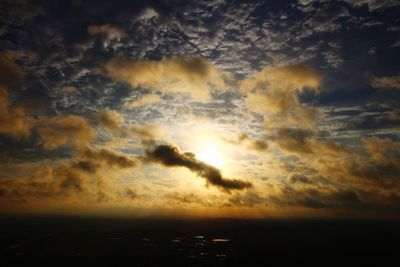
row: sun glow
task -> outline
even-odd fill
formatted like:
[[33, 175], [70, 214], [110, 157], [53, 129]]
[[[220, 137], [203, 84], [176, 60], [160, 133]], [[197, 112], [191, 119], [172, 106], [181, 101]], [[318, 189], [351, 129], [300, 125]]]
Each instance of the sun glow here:
[[213, 146], [215, 144], [210, 144], [198, 150], [197, 157], [198, 159], [216, 167], [222, 167], [224, 163], [224, 160], [218, 148], [219, 147]]

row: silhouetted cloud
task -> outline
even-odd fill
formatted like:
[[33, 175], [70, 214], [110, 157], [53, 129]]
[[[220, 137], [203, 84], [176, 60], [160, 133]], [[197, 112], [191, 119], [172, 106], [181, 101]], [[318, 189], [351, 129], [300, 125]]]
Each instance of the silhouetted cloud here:
[[252, 185], [250, 182], [233, 179], [227, 179], [222, 177], [220, 170], [203, 162], [196, 159], [194, 154], [189, 152], [181, 153], [177, 147], [169, 145], [160, 145], [153, 148], [146, 149], [146, 156], [147, 160], [157, 162], [165, 166], [174, 167], [185, 167], [192, 171], [198, 175], [206, 179], [209, 184], [219, 187], [226, 191], [235, 190], [242, 190], [251, 187]]

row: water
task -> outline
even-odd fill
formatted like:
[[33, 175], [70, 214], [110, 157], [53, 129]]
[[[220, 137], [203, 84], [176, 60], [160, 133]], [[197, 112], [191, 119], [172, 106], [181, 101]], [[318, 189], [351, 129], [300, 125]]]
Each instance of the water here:
[[396, 222], [370, 221], [340, 221], [292, 220], [288, 221], [232, 220], [145, 220], [94, 218], [3, 217], [0, 220], [0, 266], [213, 266], [281, 266], [287, 264], [298, 264], [332, 266], [347, 264], [359, 265], [363, 263], [376, 264], [383, 266], [385, 262], [395, 261], [400, 253], [400, 224]]

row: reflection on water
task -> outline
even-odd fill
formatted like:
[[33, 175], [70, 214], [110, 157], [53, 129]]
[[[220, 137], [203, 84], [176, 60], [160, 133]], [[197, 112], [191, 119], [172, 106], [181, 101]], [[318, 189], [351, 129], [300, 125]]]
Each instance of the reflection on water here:
[[171, 243], [175, 251], [179, 257], [185, 257], [194, 260], [205, 260], [224, 261], [228, 258], [229, 252], [229, 247], [227, 243], [230, 242], [230, 239], [222, 238], [208, 238], [203, 235], [198, 235], [191, 237], [178, 237], [171, 239]]
[[136, 261], [136, 266], [159, 266], [160, 258], [168, 260], [169, 264], [173, 264], [176, 266], [224, 266], [229, 265], [228, 261], [232, 255], [232, 251], [230, 245], [231, 239], [216, 236], [210, 237], [206, 235], [182, 236], [148, 236], [103, 236], [98, 233], [92, 236], [87, 236], [65, 235], [61, 233], [49, 235], [44, 235], [39, 238], [31, 239], [9, 246], [5, 252], [6, 257], [17, 262], [28, 262], [39, 257], [44, 259], [49, 258], [59, 258], [83, 261], [95, 259], [110, 258], [134, 257]]
[[232, 240], [228, 239], [220, 238], [216, 238], [211, 240], [216, 243], [222, 243], [229, 242]]

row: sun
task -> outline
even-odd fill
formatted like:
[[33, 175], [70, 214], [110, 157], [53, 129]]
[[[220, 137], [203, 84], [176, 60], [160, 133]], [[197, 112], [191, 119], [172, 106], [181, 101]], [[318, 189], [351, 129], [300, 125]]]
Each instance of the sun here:
[[218, 146], [217, 146], [210, 144], [199, 149], [196, 155], [198, 159], [211, 165], [219, 168], [223, 166], [224, 164], [224, 160], [222, 155], [219, 150]]

